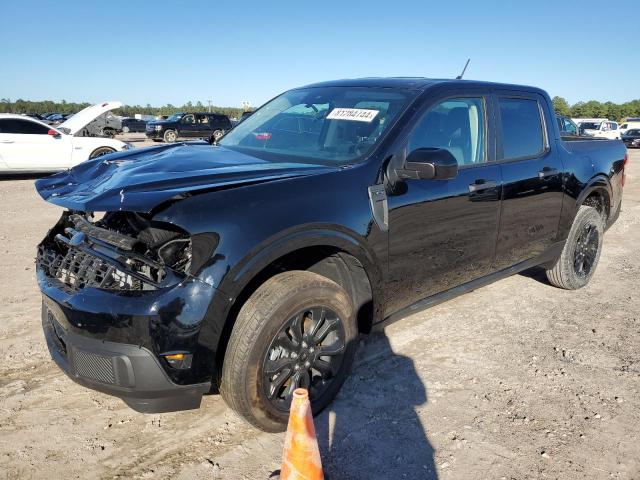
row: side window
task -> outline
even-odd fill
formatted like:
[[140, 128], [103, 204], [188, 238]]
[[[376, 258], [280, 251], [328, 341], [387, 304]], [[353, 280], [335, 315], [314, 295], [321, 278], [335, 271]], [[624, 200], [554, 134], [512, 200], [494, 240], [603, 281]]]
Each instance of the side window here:
[[537, 156], [545, 150], [543, 130], [543, 125], [539, 105], [536, 100], [520, 98], [501, 98], [498, 100], [500, 115], [500, 121], [502, 132], [503, 159], [511, 159]]
[[616, 122], [610, 122], [609, 125], [610, 125], [610, 129], [613, 130], [617, 130], [618, 128], [618, 126]]
[[49, 128], [46, 127], [37, 123], [26, 120], [16, 119], [2, 119], [0, 122], [0, 133], [21, 134], [30, 134], [47, 135]]
[[577, 135], [578, 133], [576, 125], [571, 121], [567, 119], [565, 119], [565, 131], [570, 134]]
[[205, 124], [205, 125], [209, 123], [209, 116], [207, 115], [196, 115], [195, 120], [196, 118], [196, 123], [201, 124]]
[[194, 122], [194, 116], [192, 115], [185, 115], [182, 119], [182, 123], [189, 124], [193, 124]]
[[409, 152], [419, 148], [441, 148], [449, 150], [456, 159], [459, 165], [472, 165], [486, 162], [485, 145], [485, 104], [483, 98], [457, 98], [445, 100], [432, 107], [418, 123], [411, 134], [409, 141]]

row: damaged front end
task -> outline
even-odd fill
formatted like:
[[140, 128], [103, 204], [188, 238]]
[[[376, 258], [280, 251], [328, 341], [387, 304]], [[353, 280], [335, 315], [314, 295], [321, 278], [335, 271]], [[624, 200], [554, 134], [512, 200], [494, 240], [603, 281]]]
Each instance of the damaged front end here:
[[200, 331], [216, 289], [195, 275], [217, 245], [217, 234], [194, 235], [171, 223], [154, 221], [149, 214], [122, 211], [105, 213], [101, 218], [85, 212], [66, 211], [37, 248], [37, 277], [43, 296], [43, 329], [52, 358], [75, 382], [121, 398], [133, 409], [144, 412], [159, 412], [198, 408], [202, 394], [210, 390], [212, 376], [215, 371], [214, 357], [208, 347], [200, 343]]
[[151, 290], [172, 285], [191, 273], [192, 259], [192, 240], [187, 233], [170, 224], [154, 224], [142, 215], [130, 212], [110, 212], [98, 221], [90, 214], [65, 212], [60, 220], [38, 248], [37, 265], [48, 278], [57, 280], [73, 291], [89, 287], [111, 290]]

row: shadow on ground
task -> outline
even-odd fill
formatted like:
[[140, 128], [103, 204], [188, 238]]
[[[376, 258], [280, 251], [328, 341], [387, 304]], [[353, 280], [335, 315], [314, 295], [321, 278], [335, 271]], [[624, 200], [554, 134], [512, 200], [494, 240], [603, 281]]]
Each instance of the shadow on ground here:
[[53, 174], [53, 171], [48, 173], [20, 173], [4, 174], [0, 174], [0, 181], [5, 181], [26, 180], [35, 180], [49, 176]]
[[434, 452], [426, 432], [428, 426], [422, 424], [416, 409], [427, 404], [426, 389], [416, 371], [412, 360], [408, 357], [394, 353], [386, 336], [382, 334], [370, 335], [365, 345], [361, 344], [359, 350], [366, 359], [360, 362], [344, 386], [338, 399], [315, 419], [325, 475], [328, 480], [365, 479], [438, 479], [434, 463]]
[[520, 273], [522, 276], [533, 279], [545, 285], [550, 285], [546, 275], [545, 269], [541, 267], [534, 267], [521, 272]]

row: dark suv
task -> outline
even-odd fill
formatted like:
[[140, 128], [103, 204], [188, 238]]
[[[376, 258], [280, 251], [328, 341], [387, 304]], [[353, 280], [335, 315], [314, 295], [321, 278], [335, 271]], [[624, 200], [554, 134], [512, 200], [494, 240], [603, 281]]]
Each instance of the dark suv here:
[[224, 133], [232, 128], [231, 122], [227, 116], [222, 114], [208, 113], [177, 113], [170, 116], [165, 120], [160, 120], [147, 123], [145, 132], [147, 137], [157, 141], [163, 140], [168, 143], [174, 142], [179, 138], [206, 138], [212, 143], [222, 137]]

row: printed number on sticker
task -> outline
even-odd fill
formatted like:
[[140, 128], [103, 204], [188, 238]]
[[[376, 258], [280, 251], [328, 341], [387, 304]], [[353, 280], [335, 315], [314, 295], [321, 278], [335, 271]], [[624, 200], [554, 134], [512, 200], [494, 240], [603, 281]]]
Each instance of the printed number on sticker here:
[[349, 120], [354, 121], [369, 122], [373, 121], [379, 112], [378, 110], [363, 109], [353, 108], [334, 108], [329, 114], [326, 118], [333, 120]]

